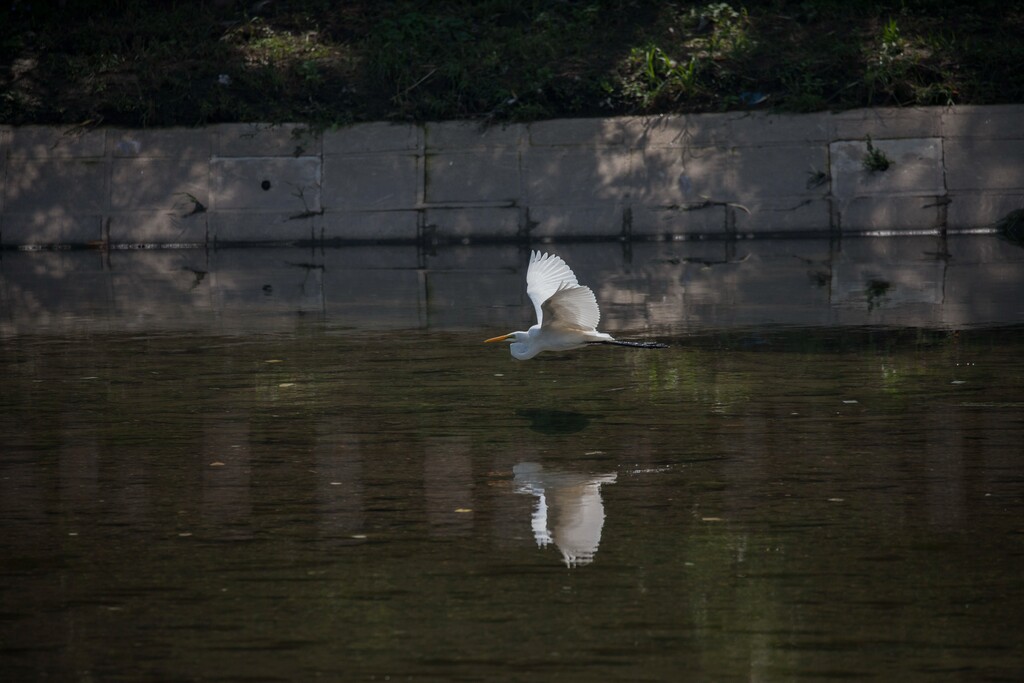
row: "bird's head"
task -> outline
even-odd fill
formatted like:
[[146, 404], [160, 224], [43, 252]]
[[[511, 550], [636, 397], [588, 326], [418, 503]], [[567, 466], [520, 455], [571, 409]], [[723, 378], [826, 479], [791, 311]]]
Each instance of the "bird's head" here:
[[487, 339], [483, 343], [490, 343], [506, 341], [514, 342], [525, 342], [528, 338], [528, 333], [523, 331], [515, 331], [507, 334]]
[[510, 349], [513, 356], [518, 359], [523, 360], [531, 358], [540, 352], [541, 348], [535, 348], [530, 342], [530, 336], [528, 332], [524, 331], [516, 331], [488, 339], [483, 343], [489, 343], [507, 341], [511, 342]]

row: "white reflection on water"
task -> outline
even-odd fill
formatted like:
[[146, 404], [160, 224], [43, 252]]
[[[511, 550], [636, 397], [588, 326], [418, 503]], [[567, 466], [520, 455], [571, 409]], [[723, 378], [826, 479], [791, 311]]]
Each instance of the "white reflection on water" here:
[[566, 567], [590, 565], [599, 546], [605, 518], [604, 507], [600, 492], [601, 485], [615, 483], [617, 477], [616, 473], [596, 475], [558, 470], [544, 469], [539, 463], [523, 462], [513, 468], [518, 493], [533, 495], [537, 498], [531, 521], [534, 537], [539, 547], [545, 547], [553, 542], [561, 551]]

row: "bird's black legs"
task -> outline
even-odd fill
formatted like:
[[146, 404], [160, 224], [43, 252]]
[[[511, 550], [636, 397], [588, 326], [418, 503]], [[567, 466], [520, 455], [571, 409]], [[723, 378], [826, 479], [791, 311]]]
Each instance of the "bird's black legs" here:
[[611, 340], [609, 341], [603, 341], [587, 342], [591, 344], [603, 344], [621, 346], [635, 348], [655, 349], [668, 348], [668, 345], [660, 342], [639, 342], [627, 341]]

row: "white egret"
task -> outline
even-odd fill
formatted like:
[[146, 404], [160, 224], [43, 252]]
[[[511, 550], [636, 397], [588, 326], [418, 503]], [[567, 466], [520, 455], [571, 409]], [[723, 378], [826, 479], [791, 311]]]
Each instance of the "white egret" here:
[[485, 340], [485, 343], [510, 341], [511, 356], [519, 360], [527, 360], [546, 350], [557, 351], [571, 350], [591, 344], [610, 344], [640, 348], [665, 348], [664, 344], [649, 342], [636, 342], [618, 341], [608, 334], [596, 331], [601, 316], [594, 292], [590, 288], [579, 284], [575, 275], [566, 263], [556, 255], [533, 251], [526, 276], [528, 295], [534, 305], [538, 322], [527, 331], [517, 331]]

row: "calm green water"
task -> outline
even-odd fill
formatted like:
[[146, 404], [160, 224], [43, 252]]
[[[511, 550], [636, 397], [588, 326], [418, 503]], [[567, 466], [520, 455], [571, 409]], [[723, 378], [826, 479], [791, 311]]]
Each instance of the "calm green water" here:
[[493, 680], [639, 681], [916, 680], [1019, 680], [1024, 660], [1024, 331], [1016, 325], [949, 332], [902, 329], [761, 326], [695, 330], [661, 352], [599, 347], [520, 363], [481, 339], [513, 328], [372, 330], [315, 319], [272, 334], [96, 331], [0, 336], [0, 659], [6, 680], [116, 681]]

